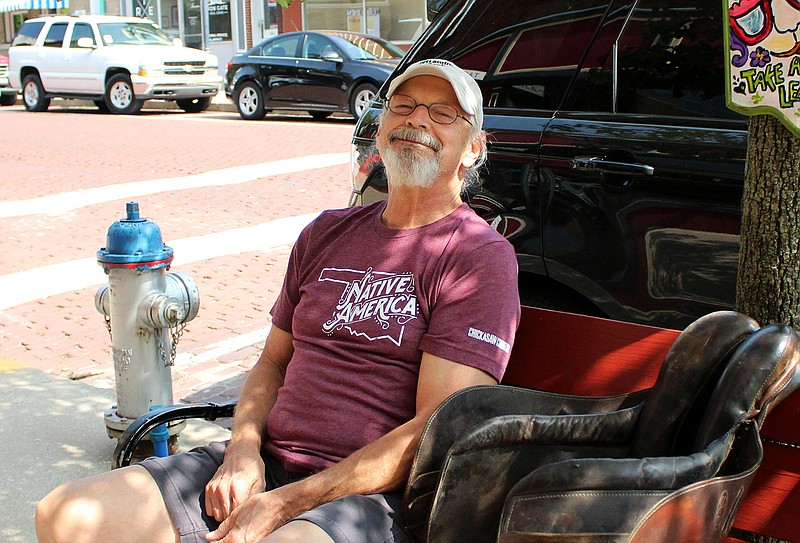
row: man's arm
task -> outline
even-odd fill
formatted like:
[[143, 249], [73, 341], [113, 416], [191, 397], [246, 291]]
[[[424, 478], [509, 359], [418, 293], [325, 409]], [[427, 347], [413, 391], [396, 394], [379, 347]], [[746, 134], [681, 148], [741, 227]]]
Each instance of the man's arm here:
[[266, 420], [276, 400], [278, 390], [283, 384], [286, 367], [293, 353], [292, 335], [273, 325], [259, 359], [250, 372], [241, 390], [234, 417], [231, 438], [225, 453], [225, 460], [206, 488], [205, 508], [208, 514], [220, 522], [228, 517], [235, 508], [243, 503], [252, 495], [265, 491], [264, 464], [260, 454], [262, 444], [266, 431]]
[[264, 537], [300, 513], [348, 494], [367, 494], [400, 489], [406, 482], [424, 425], [437, 406], [454, 392], [473, 385], [496, 384], [495, 379], [480, 370], [429, 354], [424, 352], [419, 375], [416, 403], [416, 413], [413, 419], [356, 452], [336, 465], [301, 481], [255, 496], [233, 512], [218, 530], [207, 535], [209, 540], [230, 543], [244, 541], [245, 531], [253, 541]]

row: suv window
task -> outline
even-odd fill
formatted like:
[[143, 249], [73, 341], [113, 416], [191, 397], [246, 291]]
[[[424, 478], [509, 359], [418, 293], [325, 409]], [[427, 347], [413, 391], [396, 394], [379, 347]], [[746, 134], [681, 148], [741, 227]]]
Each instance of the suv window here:
[[92, 43], [96, 45], [94, 35], [92, 29], [90, 25], [85, 23], [76, 23], [73, 29], [70, 41], [70, 47], [74, 48], [78, 47], [77, 43], [80, 38], [88, 37], [92, 39]]
[[44, 25], [44, 21], [39, 21], [37, 22], [27, 22], [23, 24], [12, 42], [11, 46], [32, 46], [36, 41]]
[[479, 0], [461, 15], [462, 20], [455, 24], [450, 24], [434, 42], [432, 49], [424, 56], [448, 58], [477, 77], [488, 106], [507, 108], [534, 109], [557, 109], [587, 46], [607, 9], [608, 0], [579, 0], [568, 2], [557, 0], [496, 2], [488, 0]]
[[43, 45], [46, 47], [60, 47], [62, 46], [67, 27], [67, 23], [53, 23], [51, 26], [47, 34]]
[[[600, 111], [654, 115], [725, 118], [738, 119], [739, 115], [725, 107], [723, 56], [718, 54], [722, 47], [722, 33], [719, 24], [718, 6], [711, 2], [699, 0], [677, 0], [667, 4], [657, 0], [641, 0], [636, 6], [629, 19], [623, 21], [622, 14], [629, 10], [629, 6], [622, 6], [619, 17], [610, 17], [589, 54], [581, 72], [582, 77], [573, 94], [570, 109], [585, 111]], [[616, 67], [611, 54], [609, 44], [614, 44], [617, 52]], [[613, 94], [613, 81], [615, 74], [617, 79], [617, 93]]]

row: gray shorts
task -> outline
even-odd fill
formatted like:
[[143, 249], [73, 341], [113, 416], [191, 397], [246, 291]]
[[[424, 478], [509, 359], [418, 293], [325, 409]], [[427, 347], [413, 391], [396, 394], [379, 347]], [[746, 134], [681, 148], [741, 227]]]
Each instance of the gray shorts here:
[[[188, 452], [164, 458], [151, 458], [139, 464], [151, 474], [159, 487], [170, 515], [179, 532], [181, 543], [206, 543], [204, 535], [218, 527], [219, 523], [205, 513], [204, 503], [205, 486], [222, 463], [226, 443], [215, 442]], [[324, 530], [337, 543], [408, 543], [412, 540], [402, 525], [402, 500], [400, 492], [395, 493], [346, 496], [306, 512], [294, 519], [310, 521]], [[309, 475], [286, 472], [276, 460], [264, 454], [266, 470], [267, 491], [301, 479]]]

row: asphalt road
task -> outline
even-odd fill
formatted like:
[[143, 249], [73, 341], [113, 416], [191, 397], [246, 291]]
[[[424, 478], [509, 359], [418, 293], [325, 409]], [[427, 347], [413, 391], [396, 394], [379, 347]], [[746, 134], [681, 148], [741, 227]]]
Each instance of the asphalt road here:
[[110, 225], [125, 216], [125, 202], [138, 201], [142, 215], [159, 224], [164, 242], [176, 251], [172, 271], [188, 272], [200, 289], [200, 314], [188, 324], [178, 346], [173, 378], [174, 400], [224, 400], [236, 396], [244, 375], [258, 356], [270, 324], [269, 311], [280, 287], [290, 248], [300, 229], [322, 209], [347, 206], [349, 191], [349, 148], [355, 122], [341, 117], [317, 123], [306, 116], [269, 116], [261, 122], [242, 121], [236, 113], [214, 112], [187, 114], [177, 110], [147, 111], [135, 116], [111, 116], [88, 107], [64, 107], [55, 101], [47, 113], [29, 113], [19, 105], [0, 109], [0, 358], [106, 389], [115, 388], [109, 335], [101, 315], [94, 308], [94, 293], [107, 279], [95, 261]]

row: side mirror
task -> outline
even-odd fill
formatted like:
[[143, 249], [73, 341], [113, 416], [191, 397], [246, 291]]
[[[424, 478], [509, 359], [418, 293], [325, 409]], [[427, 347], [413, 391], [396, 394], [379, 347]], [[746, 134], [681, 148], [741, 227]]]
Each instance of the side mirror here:
[[320, 57], [322, 60], [336, 62], [343, 62], [343, 58], [335, 51], [327, 51], [322, 53]]
[[177, 38], [173, 38], [172, 41], [174, 45], [179, 47], [183, 47], [184, 45], [183, 41], [179, 38], [175, 37]]
[[76, 43], [77, 47], [82, 48], [89, 48], [93, 49], [97, 47], [96, 46], [94, 40], [90, 37], [80, 37]]

